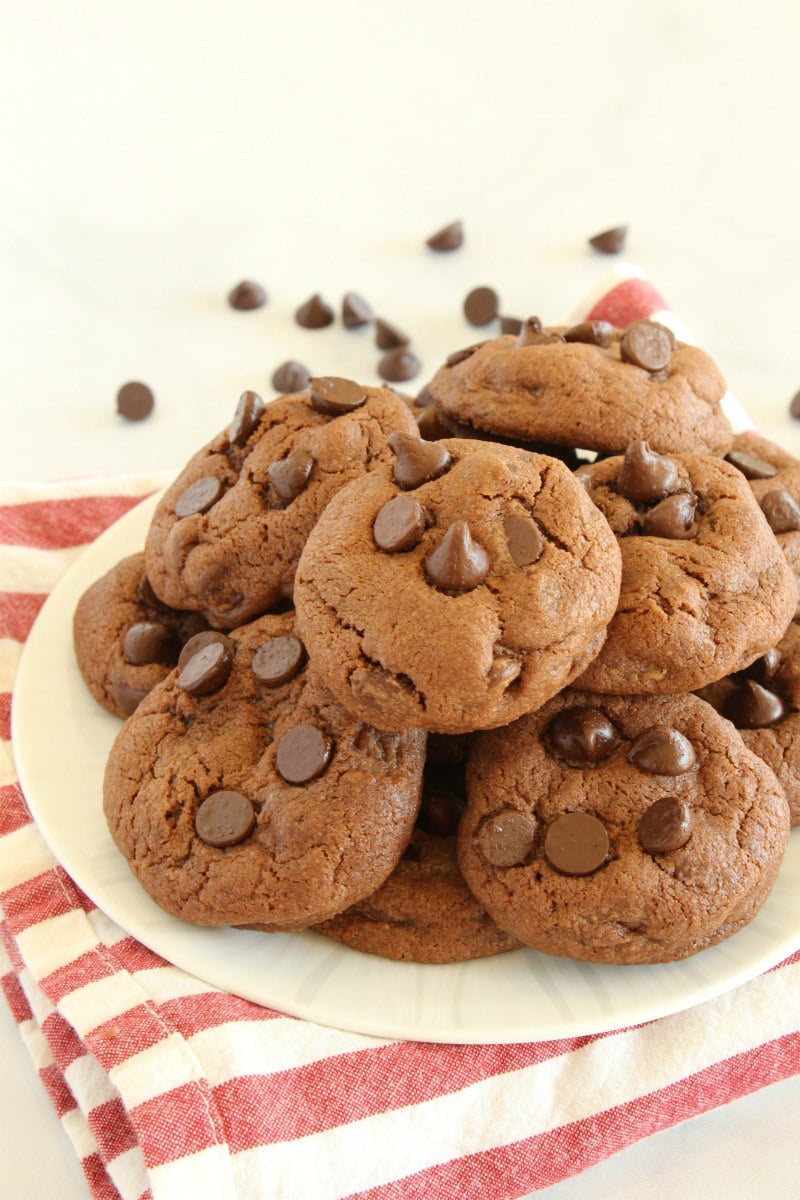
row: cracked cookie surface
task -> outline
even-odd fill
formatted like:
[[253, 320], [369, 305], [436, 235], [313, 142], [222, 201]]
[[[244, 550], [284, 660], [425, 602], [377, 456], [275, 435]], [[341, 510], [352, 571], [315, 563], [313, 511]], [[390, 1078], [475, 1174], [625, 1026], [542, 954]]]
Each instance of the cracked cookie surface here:
[[425, 735], [415, 729], [402, 734], [382, 734], [345, 713], [308, 663], [295, 633], [293, 613], [263, 617], [229, 635], [201, 634], [195, 653], [190, 642], [183, 664], [149, 694], [119, 733], [109, 757], [104, 780], [104, 810], [113, 839], [146, 891], [168, 912], [200, 925], [259, 923], [268, 929], [295, 930], [328, 918], [375, 890], [391, 872], [409, 841], [420, 801]]
[[505, 724], [543, 702], [572, 680], [599, 651], [619, 593], [620, 559], [616, 538], [570, 471], [555, 459], [487, 442], [447, 439], [433, 443], [393, 438], [397, 459], [351, 485], [334, 498], [310, 535], [299, 564], [295, 591], [298, 625], [312, 658], [329, 687], [350, 711], [386, 730], [416, 727], [453, 734]]

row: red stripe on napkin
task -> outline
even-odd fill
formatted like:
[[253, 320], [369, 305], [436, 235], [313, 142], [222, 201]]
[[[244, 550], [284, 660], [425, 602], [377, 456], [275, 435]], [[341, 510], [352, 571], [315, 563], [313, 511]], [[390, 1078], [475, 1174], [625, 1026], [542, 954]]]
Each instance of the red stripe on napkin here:
[[18, 784], [14, 783], [0, 786], [0, 837], [4, 836], [17, 830], [30, 823], [31, 819]]
[[618, 327], [623, 328], [634, 321], [645, 319], [655, 312], [665, 310], [667, 305], [664, 299], [647, 280], [640, 278], [629, 278], [620, 283], [602, 297], [591, 309], [587, 316], [586, 320], [605, 320]]
[[70, 499], [47, 500], [0, 506], [0, 544], [15, 545], [51, 550], [75, 547], [92, 541], [113, 522], [141, 502], [142, 496], [89, 496]]
[[0, 638], [8, 638], [21, 642], [25, 641], [40, 610], [47, 598], [46, 594], [7, 592], [0, 592]]
[[[225, 1144], [226, 1138], [208, 1088], [207, 1081], [203, 1079], [182, 1085], [134, 1107], [130, 1113], [148, 1164], [152, 1169], [176, 1159], [198, 1153], [212, 1146]], [[169, 1112], [170, 1120], [165, 1124], [164, 1113]]]
[[0, 739], [8, 741], [11, 739], [11, 693], [0, 693]]

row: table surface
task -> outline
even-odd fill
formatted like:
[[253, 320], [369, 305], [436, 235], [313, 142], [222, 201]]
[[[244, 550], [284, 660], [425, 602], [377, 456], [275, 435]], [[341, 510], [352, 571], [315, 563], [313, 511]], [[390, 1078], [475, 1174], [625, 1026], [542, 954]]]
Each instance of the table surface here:
[[[0, 123], [5, 171], [0, 197], [1, 480], [173, 470], [229, 420], [243, 388], [272, 397], [271, 372], [286, 359], [299, 359], [315, 372], [379, 381], [372, 330], [301, 329], [292, 314], [316, 291], [337, 308], [350, 289], [409, 335], [423, 368], [407, 390], [417, 390], [449, 351], [484, 336], [463, 319], [461, 300], [477, 284], [494, 286], [505, 314], [562, 320], [614, 262], [587, 247], [590, 234], [628, 223], [627, 258], [641, 265], [719, 364], [733, 392], [765, 433], [800, 455], [800, 428], [787, 409], [800, 384], [800, 345], [796, 333], [800, 263], [800, 162], [787, 135], [800, 101], [795, 59], [800, 11], [790, 0], [766, 0], [756, 11], [715, 0], [551, 4], [514, 0], [495, 6], [407, 0], [401, 5], [295, 0], [291, 6], [234, 0], [152, 1], [0, 3]], [[704, 1198], [794, 1197], [800, 1157], [795, 1127], [800, 1081], [792, 1080], [664, 1133], [541, 1195], [551, 1200], [642, 1196], [653, 1177], [663, 1200], [695, 1193], [702, 1172]], [[88, 1189], [7, 1012], [2, 1008], [0, 1122], [4, 1190], [18, 1198], [85, 1198]], [[116, 413], [116, 389], [131, 378], [151, 385], [157, 407], [146, 421], [128, 423]], [[263, 283], [269, 304], [253, 313], [234, 312], [225, 302], [228, 290], [243, 277]], [[456, 217], [464, 220], [466, 244], [452, 255], [427, 251], [424, 238]]]

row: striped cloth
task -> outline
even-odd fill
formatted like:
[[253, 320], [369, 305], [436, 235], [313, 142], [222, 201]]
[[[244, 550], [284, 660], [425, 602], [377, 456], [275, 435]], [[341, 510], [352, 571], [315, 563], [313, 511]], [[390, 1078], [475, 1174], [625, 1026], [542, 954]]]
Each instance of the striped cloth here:
[[[452, 1200], [512, 1200], [562, 1180], [652, 1133], [800, 1071], [800, 953], [723, 997], [635, 1028], [550, 1042], [462, 1046], [390, 1041], [322, 1027], [266, 1009], [209, 986], [173, 966], [127, 935], [89, 901], [50, 854], [28, 812], [9, 751], [11, 688], [20, 649], [46, 596], [83, 547], [165, 478], [151, 476], [0, 488], [0, 914], [2, 918], [2, 983], [7, 1001], [97, 1200], [235, 1200], [336, 1200]], [[602, 302], [589, 301], [576, 316], [606, 316], [620, 324], [667, 308], [645, 279], [622, 272]]]

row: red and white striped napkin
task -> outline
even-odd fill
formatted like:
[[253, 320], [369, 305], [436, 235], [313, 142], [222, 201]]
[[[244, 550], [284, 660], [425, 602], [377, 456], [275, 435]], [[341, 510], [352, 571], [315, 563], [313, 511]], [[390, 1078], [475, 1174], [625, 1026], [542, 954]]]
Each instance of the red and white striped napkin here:
[[[3, 943], [1, 973], [6, 999], [97, 1200], [195, 1200], [201, 1196], [221, 1200], [357, 1200], [511, 1200], [559, 1181], [661, 1129], [800, 1071], [800, 953], [721, 998], [638, 1027], [551, 1042], [467, 1046], [391, 1041], [326, 1028], [268, 1010], [207, 985], [163, 960], [121, 930], [85, 897], [52, 856], [33, 823], [16, 777], [10, 746], [11, 688], [20, 649], [49, 591], [84, 546], [144, 495], [166, 482], [163, 475], [0, 488], [0, 909]], [[582, 306], [574, 317], [604, 317], [620, 324], [649, 315], [668, 316], [665, 304], [639, 272], [622, 269], [612, 286]]]

